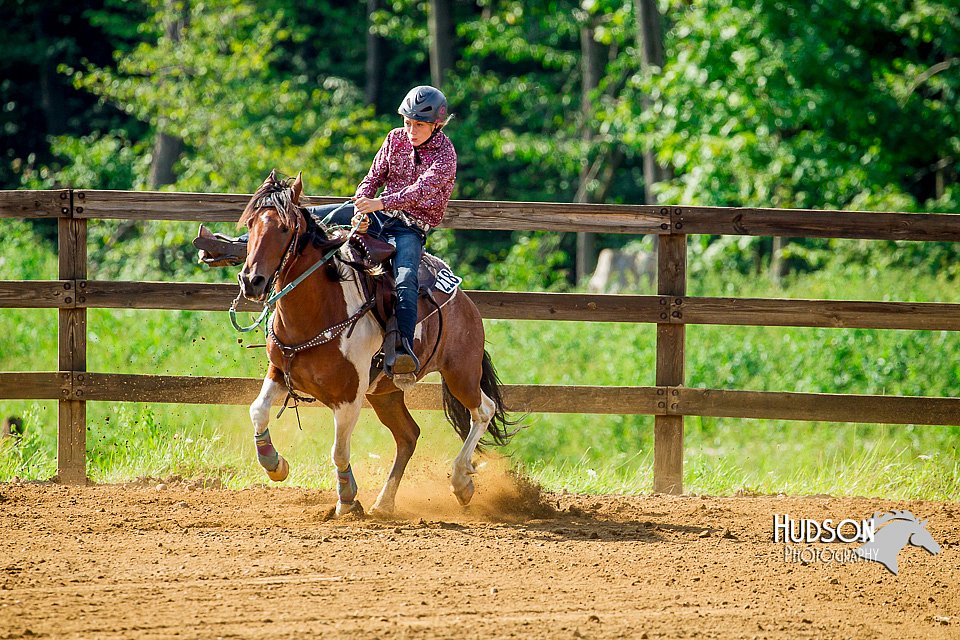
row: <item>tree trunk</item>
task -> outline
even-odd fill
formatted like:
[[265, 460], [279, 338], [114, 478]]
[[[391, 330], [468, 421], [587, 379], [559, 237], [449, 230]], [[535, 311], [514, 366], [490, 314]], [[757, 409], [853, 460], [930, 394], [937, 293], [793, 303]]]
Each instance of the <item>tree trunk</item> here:
[[59, 135], [64, 133], [66, 129], [66, 115], [61, 94], [62, 86], [57, 80], [56, 61], [53, 56], [54, 47], [52, 38], [47, 35], [47, 23], [52, 13], [45, 7], [43, 3], [39, 3], [39, 8], [35, 16], [34, 29], [36, 41], [42, 43], [49, 43], [43, 48], [43, 57], [37, 61], [38, 67], [38, 77], [40, 93], [40, 103], [43, 111], [46, 124], [46, 134], [51, 135]]
[[770, 279], [774, 284], [779, 285], [786, 274], [786, 264], [783, 258], [783, 252], [787, 243], [787, 239], [779, 236], [774, 236], [772, 240], [772, 245], [770, 263]]
[[[641, 69], [648, 72], [653, 66], [662, 69], [665, 61], [665, 53], [660, 14], [655, 0], [634, 0], [637, 19], [637, 43], [641, 53]], [[654, 185], [669, 178], [672, 174], [669, 170], [659, 165], [656, 159], [656, 150], [647, 147], [643, 155], [644, 202], [649, 205], [658, 203], [654, 191]], [[650, 109], [651, 103], [649, 96], [643, 95], [642, 106], [645, 111]], [[654, 252], [659, 252], [660, 236], [653, 236]]]
[[[176, 174], [174, 170], [174, 164], [182, 153], [184, 144], [182, 139], [165, 131], [166, 123], [160, 118], [157, 125], [157, 136], [155, 141], [148, 181], [150, 188], [155, 189], [176, 182]], [[165, 0], [165, 37], [175, 45], [180, 42], [183, 28], [189, 23], [190, 5], [189, 0]]]
[[453, 29], [452, 14], [453, 4], [452, 0], [430, 0], [429, 21], [431, 78], [434, 86], [442, 88], [446, 74], [453, 66]]
[[[665, 56], [660, 14], [655, 0], [635, 0], [635, 5], [638, 22], [638, 45], [641, 51], [641, 68], [646, 71], [654, 67], [662, 69], [664, 64]], [[644, 153], [644, 159], [643, 166], [646, 204], [656, 204], [656, 199], [653, 193], [653, 185], [670, 177], [670, 172], [656, 162], [655, 150], [647, 149]], [[643, 100], [643, 109], [648, 109], [650, 105], [649, 97], [645, 96]]]
[[381, 36], [374, 34], [371, 30], [373, 13], [383, 8], [383, 0], [367, 0], [367, 12], [368, 18], [367, 22], [366, 49], [366, 73], [365, 96], [367, 104], [377, 106], [382, 91], [385, 63], [385, 42]]
[[[603, 46], [595, 40], [595, 18], [588, 16], [580, 28], [582, 81], [581, 104], [582, 138], [588, 151], [593, 139], [593, 112], [591, 94], [599, 85], [603, 69]], [[597, 255], [595, 234], [588, 232], [578, 232], [575, 274], [576, 282], [582, 282], [590, 276], [596, 266]], [[588, 152], [584, 158], [579, 180], [579, 185], [575, 198], [576, 202], [593, 202], [591, 183], [595, 180], [599, 168], [597, 164], [590, 165]]]
[[177, 177], [173, 167], [183, 151], [183, 142], [181, 138], [158, 131], [155, 141], [148, 180], [151, 189], [157, 189], [165, 185], [176, 183]]

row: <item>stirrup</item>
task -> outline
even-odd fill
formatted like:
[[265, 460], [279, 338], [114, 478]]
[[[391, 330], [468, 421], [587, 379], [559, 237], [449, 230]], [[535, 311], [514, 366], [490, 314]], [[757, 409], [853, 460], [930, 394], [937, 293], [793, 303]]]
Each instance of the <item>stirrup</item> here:
[[392, 370], [393, 374], [397, 375], [402, 374], [414, 374], [418, 372], [420, 368], [420, 364], [409, 343], [405, 337], [400, 339], [401, 349], [398, 353], [393, 365]]
[[413, 374], [419, 370], [420, 365], [409, 342], [400, 333], [397, 327], [396, 316], [392, 316], [388, 321], [384, 339], [383, 348], [384, 357], [383, 364], [383, 372], [392, 379], [395, 375], [406, 375]]

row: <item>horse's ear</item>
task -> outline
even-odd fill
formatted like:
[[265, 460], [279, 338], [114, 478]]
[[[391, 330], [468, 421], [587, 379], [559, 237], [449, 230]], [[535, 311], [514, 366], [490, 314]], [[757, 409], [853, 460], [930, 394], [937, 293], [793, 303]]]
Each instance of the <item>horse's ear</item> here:
[[276, 182], [276, 170], [275, 168], [271, 170], [271, 171], [267, 178], [265, 179], [264, 183], [271, 183]]
[[302, 179], [302, 171], [297, 173], [297, 175], [293, 183], [292, 188], [292, 202], [299, 205], [300, 196], [301, 196], [303, 188]]

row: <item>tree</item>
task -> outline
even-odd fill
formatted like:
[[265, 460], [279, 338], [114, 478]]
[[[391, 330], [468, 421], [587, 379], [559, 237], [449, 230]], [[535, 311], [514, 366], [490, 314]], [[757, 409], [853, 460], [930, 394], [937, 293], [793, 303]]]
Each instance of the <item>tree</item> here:
[[432, 83], [437, 87], [443, 87], [446, 75], [453, 67], [454, 63], [453, 37], [454, 33], [452, 15], [453, 11], [452, 0], [430, 0], [429, 17], [430, 47], [430, 63]]
[[[641, 55], [641, 71], [649, 76], [659, 73], [665, 63], [665, 55], [660, 13], [655, 0], [635, 0], [635, 6], [637, 25], [637, 42]], [[645, 186], [644, 197], [646, 204], [656, 204], [655, 185], [669, 177], [668, 171], [657, 161], [655, 149], [648, 147], [643, 151], [644, 181]], [[645, 93], [642, 98], [642, 104], [645, 112], [651, 108], [652, 102]]]
[[[168, 132], [162, 120], [158, 120], [156, 139], [154, 146], [148, 181], [150, 188], [154, 189], [176, 182], [174, 164], [182, 152], [184, 145], [182, 138]], [[189, 0], [165, 0], [164, 18], [165, 26], [164, 32], [165, 44], [173, 49], [177, 48], [180, 44], [184, 29], [189, 24], [190, 6]]]
[[[74, 74], [74, 82], [149, 124], [183, 140], [187, 151], [180, 163], [182, 172], [176, 183], [177, 188], [203, 190], [236, 190], [238, 185], [251, 184], [275, 166], [291, 172], [306, 164], [308, 183], [312, 189], [333, 193], [350, 193], [365, 172], [384, 132], [383, 125], [370, 121], [371, 111], [363, 106], [363, 98], [356, 86], [339, 78], [324, 78], [320, 87], [301, 76], [285, 77], [273, 69], [282, 51], [278, 45], [293, 36], [290, 20], [281, 10], [264, 19], [255, 4], [229, 0], [210, 0], [190, 6], [189, 35], [174, 46], [168, 40], [146, 41], [119, 60], [116, 70], [90, 65]], [[157, 28], [166, 23], [167, 5], [158, 5], [150, 24]], [[311, 174], [308, 167], [324, 167]]]
[[659, 151], [659, 161], [677, 166], [677, 176], [663, 192], [673, 201], [796, 207], [877, 207], [887, 194], [910, 193], [921, 201], [935, 195], [935, 169], [945, 157], [955, 157], [959, 147], [957, 91], [960, 79], [934, 70], [957, 52], [960, 20], [949, 2], [860, 3], [844, 0], [815, 2], [801, 21], [793, 6], [780, 0], [728, 1], [679, 10], [668, 41], [669, 56], [661, 75], [647, 76], [639, 89], [655, 96], [652, 114], [643, 121]]
[[[581, 103], [582, 137], [585, 150], [589, 150], [594, 134], [594, 112], [592, 94], [599, 86], [604, 65], [603, 48], [595, 36], [598, 17], [585, 12], [580, 29], [581, 55], [580, 67], [582, 72], [581, 87]], [[587, 232], [577, 232], [575, 281], [582, 282], [595, 268], [597, 255], [595, 234]], [[596, 177], [591, 175], [591, 165], [585, 156], [579, 178], [579, 183], [575, 197], [575, 202], [590, 202], [590, 183]]]
[[385, 41], [383, 37], [377, 34], [373, 28], [376, 13], [382, 10], [383, 0], [367, 0], [367, 11], [366, 60], [365, 100], [367, 104], [376, 107], [381, 97], [385, 64]]
[[[95, 97], [73, 88], [69, 79], [58, 72], [58, 67], [83, 55], [99, 63], [109, 62], [113, 49], [124, 47], [123, 38], [105, 29], [103, 25], [84, 18], [97, 15], [107, 0], [80, 3], [63, 0], [51, 0], [44, 2], [0, 2], [0, 23], [5, 25], [4, 37], [0, 43], [0, 93], [3, 97], [0, 120], [0, 188], [17, 188], [23, 175], [32, 175], [53, 159], [48, 146], [51, 137], [66, 134], [88, 134], [93, 127], [107, 129], [121, 125], [123, 114], [98, 103]], [[123, 15], [135, 23], [140, 16], [134, 9], [122, 7]]]

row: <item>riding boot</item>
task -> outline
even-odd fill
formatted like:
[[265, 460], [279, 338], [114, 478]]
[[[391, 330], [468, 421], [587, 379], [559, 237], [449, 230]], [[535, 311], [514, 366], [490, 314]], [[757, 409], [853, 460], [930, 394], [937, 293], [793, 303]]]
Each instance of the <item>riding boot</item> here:
[[412, 341], [405, 336], [399, 336], [397, 354], [392, 369], [393, 374], [416, 374], [420, 368], [420, 363], [414, 352], [412, 345]]

